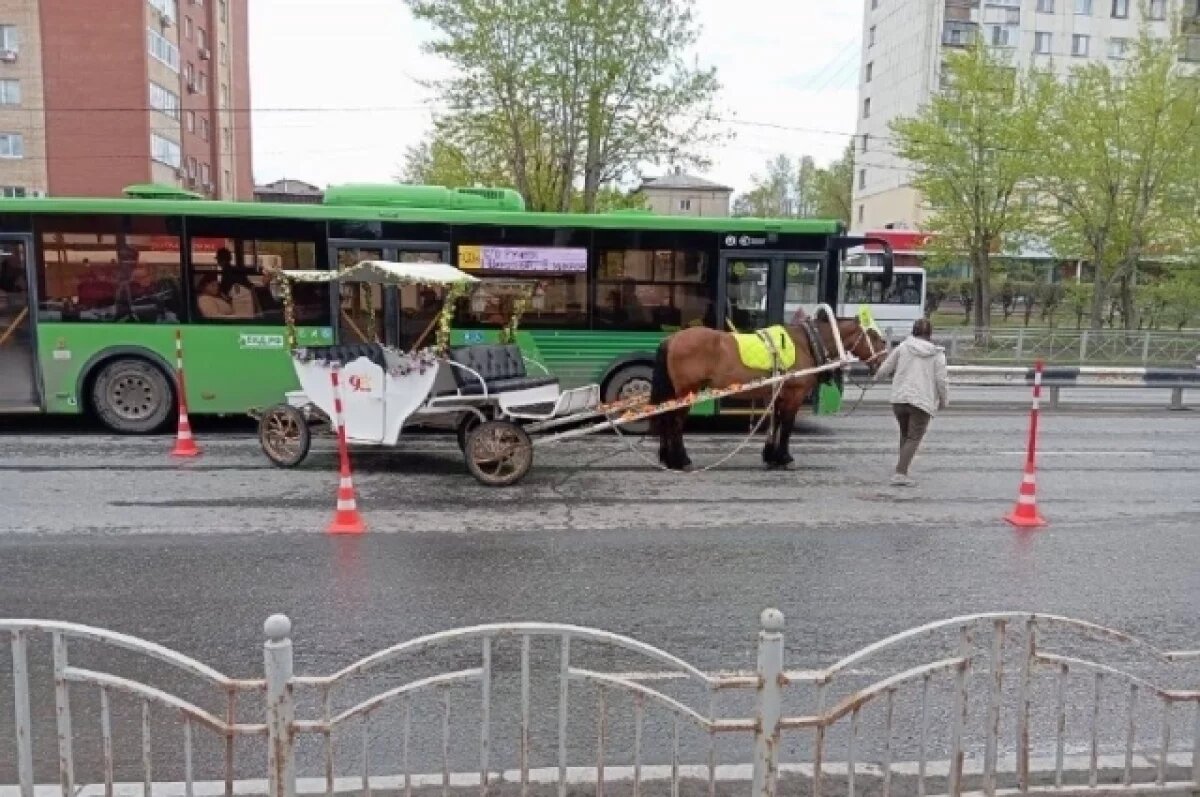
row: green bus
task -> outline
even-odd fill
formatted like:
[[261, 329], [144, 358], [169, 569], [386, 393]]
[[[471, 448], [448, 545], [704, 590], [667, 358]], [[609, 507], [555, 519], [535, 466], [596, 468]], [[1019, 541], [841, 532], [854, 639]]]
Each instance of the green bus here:
[[[172, 187], [142, 184], [128, 187], [123, 198], [0, 198], [0, 413], [93, 414], [114, 432], [145, 433], [163, 429], [174, 415], [174, 333], [182, 329], [190, 413], [240, 415], [274, 403], [297, 385], [286, 347], [278, 282], [264, 276], [275, 269], [330, 269], [366, 259], [447, 262], [485, 277], [533, 279], [537, 286], [520, 320], [519, 342], [526, 356], [548, 367], [567, 386], [598, 382], [607, 401], [647, 387], [654, 349], [666, 333], [694, 324], [749, 330], [780, 322], [823, 301], [837, 307], [841, 263], [847, 248], [858, 244], [838, 221], [678, 217], [630, 211], [585, 215], [526, 212], [520, 195], [507, 189], [388, 185], [331, 186], [319, 205], [211, 201]], [[300, 346], [374, 339], [401, 347], [414, 344], [437, 312], [436, 299], [420, 289], [297, 284], [293, 297]], [[453, 343], [482, 342], [496, 337], [507, 316], [511, 294], [488, 294], [486, 284], [459, 307]]]

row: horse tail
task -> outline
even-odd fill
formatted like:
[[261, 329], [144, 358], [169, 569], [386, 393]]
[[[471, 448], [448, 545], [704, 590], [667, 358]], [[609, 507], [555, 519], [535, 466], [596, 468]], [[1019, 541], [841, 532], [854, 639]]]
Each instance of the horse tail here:
[[[663, 340], [658, 347], [656, 352], [651, 380], [651, 388], [649, 402], [652, 405], [660, 404], [675, 397], [675, 389], [668, 368], [668, 360], [669, 340]], [[662, 415], [651, 417], [651, 427], [656, 430]]]

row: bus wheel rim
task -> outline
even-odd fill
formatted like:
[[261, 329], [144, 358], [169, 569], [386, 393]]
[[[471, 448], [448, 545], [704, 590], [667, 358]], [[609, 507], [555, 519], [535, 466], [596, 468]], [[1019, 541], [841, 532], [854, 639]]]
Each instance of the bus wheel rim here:
[[123, 375], [112, 383], [107, 392], [108, 405], [121, 417], [128, 420], [142, 420], [153, 414], [157, 403], [156, 391], [147, 378], [139, 375], [129, 374]]

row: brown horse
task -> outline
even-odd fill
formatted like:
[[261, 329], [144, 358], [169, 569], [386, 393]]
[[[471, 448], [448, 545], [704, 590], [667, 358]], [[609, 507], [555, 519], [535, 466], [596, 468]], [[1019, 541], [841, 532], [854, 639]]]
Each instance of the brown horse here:
[[[717, 389], [750, 382], [772, 374], [750, 369], [742, 363], [736, 341], [731, 333], [704, 327], [691, 327], [675, 333], [662, 342], [657, 350], [649, 402], [657, 404], [709, 388]], [[789, 379], [782, 386], [772, 385], [739, 394], [740, 398], [769, 400], [779, 390], [773, 409], [772, 432], [763, 450], [763, 461], [769, 469], [788, 467], [794, 461], [788, 450], [797, 412], [823, 378], [831, 378], [834, 371]], [[831, 325], [824, 311], [819, 311], [812, 325], [824, 351], [814, 351], [804, 326], [785, 326], [795, 346], [797, 360], [790, 370], [802, 370], [837, 359], [838, 352]], [[683, 428], [688, 409], [683, 409], [653, 417], [651, 431], [659, 436], [659, 461], [670, 470], [689, 470], [692, 464], [683, 444]], [[862, 326], [857, 317], [835, 320], [845, 350], [865, 363], [873, 375], [887, 353], [887, 344], [875, 329]]]

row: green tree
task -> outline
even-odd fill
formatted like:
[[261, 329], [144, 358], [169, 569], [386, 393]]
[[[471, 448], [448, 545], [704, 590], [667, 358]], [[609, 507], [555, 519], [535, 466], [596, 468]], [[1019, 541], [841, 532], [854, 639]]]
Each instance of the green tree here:
[[816, 196], [814, 216], [842, 220], [848, 227], [851, 223], [854, 164], [854, 145], [849, 143], [841, 158], [834, 161], [827, 167], [816, 172], [814, 179]]
[[937, 234], [934, 245], [946, 259], [956, 252], [966, 256], [971, 266], [975, 328], [980, 334], [990, 325], [991, 291], [991, 257], [1001, 246], [1014, 246], [1032, 223], [1036, 209], [1025, 194], [1032, 167], [1030, 151], [1038, 141], [1038, 125], [1045, 97], [1032, 89], [1027, 75], [1010, 67], [1006, 55], [979, 43], [948, 56], [944, 86], [916, 116], [898, 118], [891, 123], [898, 153], [916, 166], [913, 185], [923, 194], [932, 211], [926, 226]]
[[704, 165], [700, 152], [716, 139], [713, 104], [719, 88], [715, 72], [684, 60], [684, 53], [696, 42], [698, 33], [692, 11], [693, 0], [406, 0], [416, 19], [432, 26], [438, 35], [426, 48], [450, 64], [454, 76], [435, 84], [450, 109], [439, 117], [437, 137], [465, 153], [499, 151], [514, 185], [534, 210], [568, 210], [580, 191], [585, 211], [596, 211], [602, 189], [632, 177], [643, 164]]
[[1042, 133], [1049, 144], [1041, 150], [1035, 172], [1037, 187], [1056, 203], [1060, 212], [1044, 214], [1043, 222], [1053, 247], [1064, 257], [1082, 257], [1092, 264], [1096, 273], [1089, 314], [1091, 328], [1099, 328], [1115, 302], [1125, 328], [1137, 328], [1139, 264], [1148, 253], [1163, 254], [1180, 251], [1187, 243], [1181, 231], [1194, 230], [1195, 184], [1200, 175], [1200, 82], [1179, 64], [1177, 39], [1154, 39], [1143, 31], [1128, 60], [1116, 67], [1098, 63], [1077, 67], [1066, 84], [1041, 74], [1041, 93], [1048, 98]]
[[853, 151], [851, 146], [842, 159], [835, 161], [825, 168], [817, 167], [811, 156], [803, 156], [797, 163], [785, 154], [778, 155], [767, 163], [765, 174], [753, 176], [751, 189], [734, 200], [733, 214], [737, 216], [772, 217], [782, 218], [795, 217], [836, 218], [849, 223], [850, 213], [853, 165]]

